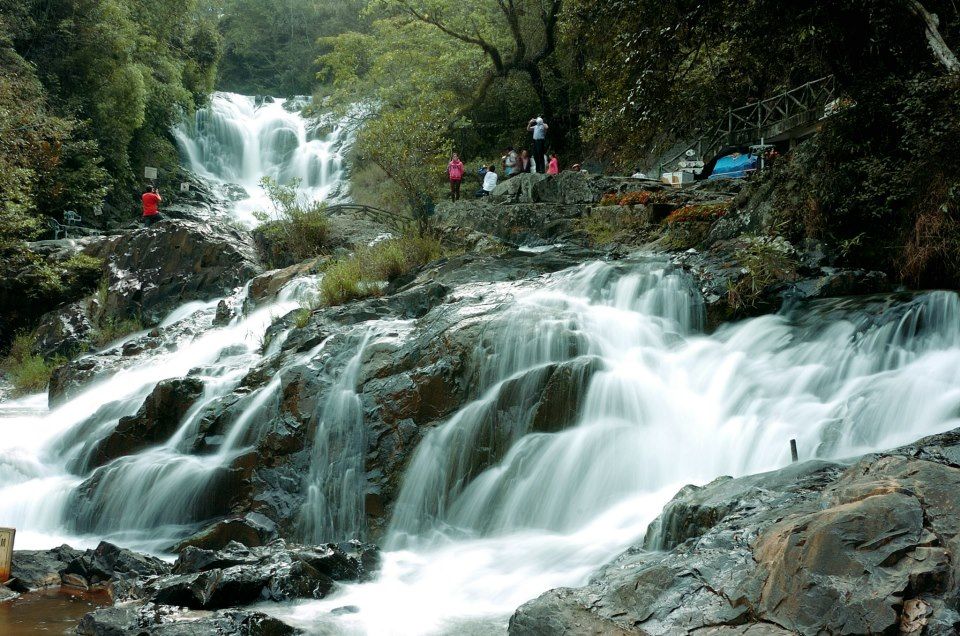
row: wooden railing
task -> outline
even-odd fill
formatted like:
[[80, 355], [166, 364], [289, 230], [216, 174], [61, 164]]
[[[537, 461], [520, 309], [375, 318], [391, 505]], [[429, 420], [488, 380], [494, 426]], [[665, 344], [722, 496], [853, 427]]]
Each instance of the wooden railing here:
[[707, 160], [708, 156], [725, 145], [736, 145], [756, 143], [765, 138], [769, 138], [796, 128], [809, 125], [822, 118], [825, 106], [836, 97], [836, 81], [831, 75], [810, 82], [757, 102], [729, 110], [726, 117], [717, 126], [677, 152], [660, 162], [661, 171], [683, 157], [688, 150], [694, 150], [700, 158]]

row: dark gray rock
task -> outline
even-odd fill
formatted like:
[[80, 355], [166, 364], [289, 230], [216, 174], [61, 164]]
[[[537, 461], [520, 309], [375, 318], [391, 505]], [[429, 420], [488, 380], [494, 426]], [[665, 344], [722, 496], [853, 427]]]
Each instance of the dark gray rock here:
[[272, 519], [256, 512], [251, 512], [244, 515], [220, 520], [178, 543], [173, 549], [175, 553], [189, 548], [213, 550], [222, 549], [234, 542], [250, 547], [255, 547], [268, 544], [279, 536], [278, 526]]
[[61, 582], [61, 574], [70, 562], [82, 555], [83, 551], [74, 549], [66, 544], [50, 550], [20, 550], [14, 551], [11, 567], [11, 576], [13, 580], [6, 585], [11, 589], [18, 592], [24, 592], [46, 587], [59, 586]]
[[63, 585], [85, 588], [102, 588], [120, 581], [127, 583], [145, 577], [151, 577], [169, 573], [171, 568], [169, 564], [157, 558], [140, 554], [102, 541], [96, 549], [88, 550], [68, 563], [61, 573]]
[[889, 452], [866, 456], [850, 467], [820, 462], [808, 462], [770, 473], [737, 479], [723, 478], [701, 488], [685, 487], [651, 526], [645, 545], [669, 550], [655, 553], [635, 546], [598, 571], [585, 588], [552, 590], [520, 607], [511, 620], [510, 634], [578, 633], [645, 634], [864, 634], [897, 633], [904, 601], [919, 598], [933, 608], [925, 634], [941, 636], [958, 633], [960, 617], [954, 606], [960, 587], [955, 572], [960, 537], [960, 429]]
[[267, 546], [250, 548], [234, 542], [215, 552], [190, 547], [184, 550], [173, 568], [174, 574], [146, 581], [141, 587], [140, 595], [154, 603], [200, 609], [213, 609], [244, 605], [263, 600], [281, 601], [296, 598], [322, 598], [330, 592], [338, 581], [359, 581], [369, 576], [378, 565], [377, 548], [355, 542], [341, 546], [330, 544], [319, 546], [288, 546], [280, 539]]
[[84, 250], [89, 254], [109, 262], [109, 289], [103, 309], [106, 316], [126, 317], [136, 315], [146, 324], [157, 324], [166, 313], [190, 300], [208, 300], [225, 295], [259, 272], [260, 266], [248, 234], [234, 227], [216, 221], [167, 220], [148, 228], [92, 244]]
[[196, 378], [180, 378], [160, 381], [146, 399], [135, 415], [120, 418], [114, 430], [94, 447], [85, 470], [103, 465], [119, 457], [133, 454], [167, 440], [178, 428], [184, 416], [203, 393], [203, 382]]
[[81, 300], [43, 315], [34, 333], [35, 341], [33, 352], [47, 358], [62, 357], [68, 359], [87, 349], [90, 337], [97, 331], [91, 315], [90, 307], [94, 300]]
[[231, 609], [215, 612], [201, 613], [152, 604], [129, 603], [122, 605], [99, 609], [86, 615], [77, 627], [76, 633], [82, 636], [208, 636], [212, 634], [223, 636], [291, 636], [302, 632], [276, 619], [259, 612]]

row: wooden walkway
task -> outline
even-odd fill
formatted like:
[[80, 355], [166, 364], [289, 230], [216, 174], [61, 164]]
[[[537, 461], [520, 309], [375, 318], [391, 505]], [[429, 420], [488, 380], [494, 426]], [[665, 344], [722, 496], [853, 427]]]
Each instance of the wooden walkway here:
[[830, 75], [807, 83], [769, 98], [728, 111], [727, 116], [716, 126], [698, 137], [695, 141], [668, 155], [659, 162], [661, 171], [684, 157], [688, 150], [694, 150], [698, 157], [706, 161], [724, 146], [733, 145], [750, 145], [793, 139], [813, 129], [824, 116], [824, 107], [836, 98], [836, 84], [834, 76]]

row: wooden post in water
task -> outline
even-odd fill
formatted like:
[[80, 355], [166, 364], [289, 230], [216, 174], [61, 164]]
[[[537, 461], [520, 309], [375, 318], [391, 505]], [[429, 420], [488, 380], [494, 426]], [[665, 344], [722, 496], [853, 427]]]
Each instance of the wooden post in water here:
[[797, 444], [795, 439], [790, 439], [790, 443], [792, 462], [795, 463], [798, 461], [798, 457]]
[[12, 528], [0, 528], [0, 583], [4, 583], [10, 580], [14, 540], [16, 531]]

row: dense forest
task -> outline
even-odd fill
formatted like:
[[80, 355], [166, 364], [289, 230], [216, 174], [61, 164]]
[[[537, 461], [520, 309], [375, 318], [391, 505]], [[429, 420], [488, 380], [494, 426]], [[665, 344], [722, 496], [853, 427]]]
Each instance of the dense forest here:
[[953, 52], [960, 43], [960, 11], [949, 0], [836, 0], [783, 9], [782, 3], [680, 0], [481, 0], [480, 4], [433, 0], [24, 0], [0, 0], [0, 250], [4, 266], [3, 305], [26, 295], [45, 307], [85, 273], [55, 271], [23, 243], [43, 235], [47, 217], [60, 218], [65, 210], [77, 210], [91, 225], [110, 226], [130, 220], [144, 164], [174, 170], [179, 160], [168, 130], [217, 89], [283, 95], [313, 93], [325, 109], [368, 102], [356, 149], [355, 196], [398, 208], [419, 192], [439, 192], [447, 155], [455, 148], [474, 165], [498, 157], [505, 146], [524, 144], [527, 119], [540, 114], [551, 124], [551, 144], [566, 165], [583, 160], [610, 172], [626, 171], [709, 126], [729, 108], [831, 73], [851, 107], [826, 123], [821, 134], [794, 153], [767, 177], [769, 196], [782, 216], [781, 230], [792, 239], [817, 238], [840, 246], [851, 263], [883, 269], [914, 285], [954, 285], [960, 277], [960, 228], [957, 224], [957, 163], [951, 150], [960, 132], [960, 64]]

